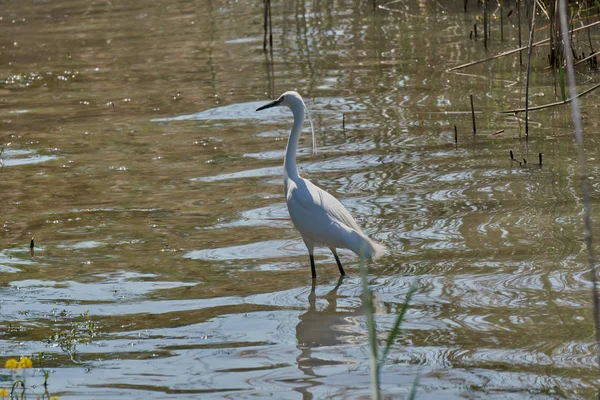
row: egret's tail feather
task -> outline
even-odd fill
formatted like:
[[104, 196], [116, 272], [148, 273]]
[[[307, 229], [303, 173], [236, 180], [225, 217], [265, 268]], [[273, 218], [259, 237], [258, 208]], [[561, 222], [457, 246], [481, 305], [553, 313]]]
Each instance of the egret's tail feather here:
[[351, 250], [356, 253], [359, 257], [363, 257], [368, 260], [375, 260], [379, 258], [387, 253], [387, 249], [384, 245], [374, 241], [369, 238], [363, 234], [359, 233], [356, 233], [356, 239], [355, 245]]
[[368, 239], [369, 245], [369, 257], [371, 260], [375, 260], [383, 256], [387, 253], [387, 247], [384, 245], [380, 243]]

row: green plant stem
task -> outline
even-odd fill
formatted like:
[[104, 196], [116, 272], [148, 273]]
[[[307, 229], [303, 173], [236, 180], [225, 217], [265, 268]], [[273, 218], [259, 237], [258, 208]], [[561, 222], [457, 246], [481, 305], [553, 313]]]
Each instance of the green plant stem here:
[[413, 383], [410, 394], [409, 395], [408, 400], [414, 400], [416, 397], [416, 395], [421, 375], [419, 371]]
[[565, 102], [567, 98], [566, 95], [565, 83], [564, 70], [563, 66], [561, 61], [561, 63], [559, 63], [559, 81], [562, 101]]
[[386, 344], [379, 359], [379, 368], [381, 368], [385, 362], [392, 345], [399, 332], [401, 323], [403, 321], [409, 305], [410, 301], [416, 290], [416, 280], [411, 286], [405, 300], [399, 315], [398, 315], [386, 341]]
[[15, 395], [14, 396], [14, 392], [18, 385], [21, 384], [22, 390], [21, 396], [23, 399], [25, 390], [25, 384], [23, 380], [16, 380], [15, 382], [14, 380], [11, 390], [10, 397], [12, 400]]
[[378, 352], [373, 303], [372, 293], [369, 287], [368, 280], [368, 270], [363, 257], [361, 257], [360, 264], [360, 271], [363, 293], [363, 302], [371, 351], [370, 357], [371, 389], [371, 398], [374, 400], [381, 400], [380, 389], [380, 382], [378, 358]]

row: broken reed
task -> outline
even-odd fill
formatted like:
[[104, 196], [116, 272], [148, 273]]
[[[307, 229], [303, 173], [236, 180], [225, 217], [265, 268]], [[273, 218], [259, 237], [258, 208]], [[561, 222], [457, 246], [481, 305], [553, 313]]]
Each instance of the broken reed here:
[[[521, 54], [522, 51], [529, 49], [529, 46], [523, 46], [520, 44], [518, 48], [510, 50], [482, 59], [462, 64], [448, 69], [447, 71], [449, 72], [458, 70], [494, 60], [510, 55], [517, 53]], [[584, 30], [588, 30], [596, 26], [600, 25], [600, 21], [596, 21], [577, 28], [571, 29], [570, 32], [572, 34]], [[537, 47], [548, 44], [550, 41], [549, 37], [545, 39], [532, 43], [532, 47]], [[596, 56], [600, 55], [600, 52], [594, 52], [589, 58], [593, 58], [593, 54], [597, 55]], [[584, 61], [580, 60], [582, 62]]]
[[454, 134], [455, 144], [459, 143], [458, 142], [457, 126], [455, 124], [454, 127]]
[[476, 128], [475, 115], [473, 99], [473, 95], [471, 93], [470, 97], [471, 111], [472, 115], [473, 133], [475, 136], [476, 132]]
[[[525, 93], [525, 104], [523, 108], [516, 108], [511, 110], [501, 111], [501, 113], [516, 113], [525, 112], [525, 139], [529, 139], [529, 111], [538, 110], [570, 103], [574, 99], [582, 96], [600, 87], [599, 83], [578, 94], [572, 95], [567, 99], [565, 86], [564, 61], [564, 51], [561, 45], [563, 41], [560, 37], [562, 31], [559, 27], [558, 20], [558, 10], [554, 2], [549, 1], [544, 6], [543, 2], [534, 1], [530, 9], [526, 3], [526, 15], [531, 15], [530, 21], [529, 40], [526, 46], [521, 46], [521, 26], [520, 9], [523, 3], [517, 0], [516, 4], [519, 33], [519, 48], [503, 52], [486, 58], [456, 66], [446, 71], [454, 71], [514, 54], [518, 52], [520, 64], [522, 61], [522, 51], [528, 49], [527, 70]], [[549, 45], [550, 51], [548, 55], [548, 63], [559, 73], [562, 101], [539, 106], [529, 107], [529, 94], [531, 75], [533, 48], [544, 45]], [[567, 31], [572, 37], [574, 33], [584, 30], [587, 32], [587, 44], [590, 50], [589, 54], [582, 53], [577, 59], [576, 65], [588, 62], [590, 69], [597, 69], [598, 59], [600, 51], [595, 50], [591, 37], [590, 30], [600, 24], [600, 20], [590, 22], [590, 9], [579, 9], [576, 15], [571, 16], [569, 20], [571, 24]], [[538, 12], [538, 4], [542, 9], [539, 16], [545, 16], [549, 21], [549, 33], [547, 38], [536, 42], [533, 42], [536, 24], [536, 16]], [[484, 37], [486, 41], [489, 36], [487, 4], [487, 0], [481, 3], [483, 7], [484, 31]], [[597, 4], [599, 13], [594, 8], [593, 12], [596, 19], [600, 13], [600, 0], [593, 0], [590, 4]], [[476, 133], [475, 120], [472, 97], [471, 104], [473, 123], [473, 132]], [[577, 28], [573, 27], [577, 22], [586, 24]], [[473, 31], [477, 37], [477, 28], [475, 24]], [[503, 7], [499, 7], [502, 13]], [[501, 37], [503, 35], [501, 26]], [[512, 9], [508, 14], [512, 13]]]
[[[517, 160], [514, 158], [514, 154], [512, 150], [509, 151], [510, 159], [511, 161], [515, 162], [519, 162], [519, 165], [522, 166], [527, 164], [526, 158], [525, 160], [524, 158], [522, 162]], [[538, 160], [539, 164], [537, 164], [541, 167], [543, 164], [543, 153], [540, 152], [538, 155]]]

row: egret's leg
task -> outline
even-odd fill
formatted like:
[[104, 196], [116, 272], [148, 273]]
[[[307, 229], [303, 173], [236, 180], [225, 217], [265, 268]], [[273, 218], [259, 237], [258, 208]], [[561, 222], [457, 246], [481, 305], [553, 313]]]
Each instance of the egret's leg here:
[[316, 279], [316, 271], [315, 267], [314, 258], [313, 254], [310, 254], [311, 269], [312, 277], [313, 280]]
[[309, 253], [311, 266], [312, 279], [316, 279], [316, 271], [315, 267], [313, 251], [314, 251], [314, 244], [311, 242], [306, 241], [308, 240], [304, 240], [304, 241]]
[[331, 248], [330, 250], [331, 250], [334, 256], [338, 266], [341, 276], [345, 276], [345, 272], [343, 268], [340, 260], [336, 250], [335, 248]]

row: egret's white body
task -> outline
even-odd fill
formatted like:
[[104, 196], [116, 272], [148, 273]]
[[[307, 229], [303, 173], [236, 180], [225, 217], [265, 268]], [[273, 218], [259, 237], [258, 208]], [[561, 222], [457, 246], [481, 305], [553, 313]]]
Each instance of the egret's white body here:
[[333, 196], [299, 175], [296, 164], [296, 157], [299, 137], [301, 133], [304, 118], [305, 106], [302, 98], [297, 92], [289, 91], [279, 97], [279, 99], [257, 109], [257, 111], [276, 106], [287, 106], [293, 113], [294, 121], [286, 151], [284, 165], [284, 188], [287, 206], [294, 226], [301, 234], [310, 255], [312, 276], [316, 278], [313, 253], [315, 246], [321, 246], [328, 247], [334, 255], [341, 274], [345, 274], [338, 256], [336, 249], [341, 248], [349, 249], [358, 255], [370, 260], [378, 257], [385, 253], [385, 246], [371, 240], [364, 234], [348, 210]]

